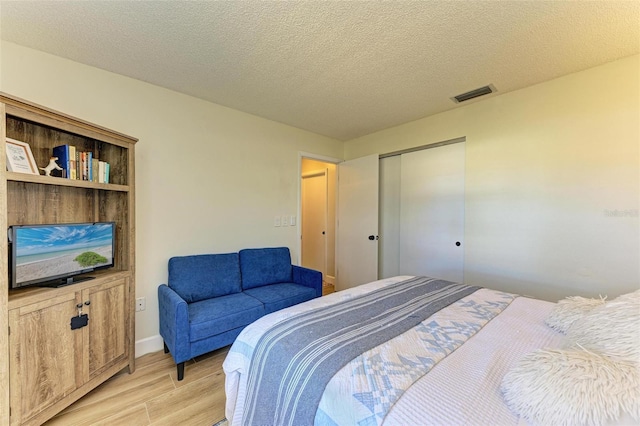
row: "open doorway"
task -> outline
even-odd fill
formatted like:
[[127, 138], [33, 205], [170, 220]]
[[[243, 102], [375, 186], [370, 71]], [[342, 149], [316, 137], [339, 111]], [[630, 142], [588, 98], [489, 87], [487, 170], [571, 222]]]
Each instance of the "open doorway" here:
[[336, 200], [337, 168], [335, 163], [305, 157], [301, 157], [300, 206], [300, 241], [301, 265], [310, 268], [321, 271], [323, 275], [323, 294], [332, 293], [335, 288], [335, 279], [336, 261], [335, 257], [336, 237]]

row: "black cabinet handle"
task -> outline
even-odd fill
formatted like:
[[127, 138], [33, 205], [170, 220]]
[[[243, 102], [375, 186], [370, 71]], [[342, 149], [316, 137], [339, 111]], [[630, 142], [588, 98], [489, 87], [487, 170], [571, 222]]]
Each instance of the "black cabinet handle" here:
[[456, 246], [460, 246], [461, 244], [458, 240], [455, 244]]
[[368, 238], [368, 239], [373, 241], [375, 238], [375, 236], [374, 235], [370, 235]]

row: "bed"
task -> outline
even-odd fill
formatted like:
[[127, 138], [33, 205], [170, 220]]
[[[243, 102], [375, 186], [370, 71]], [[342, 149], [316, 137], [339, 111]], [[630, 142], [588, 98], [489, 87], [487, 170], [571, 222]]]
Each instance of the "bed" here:
[[500, 382], [523, 356], [540, 348], [554, 349], [562, 346], [564, 336], [544, 323], [556, 304], [508, 293], [423, 277], [399, 276], [373, 282], [335, 293], [265, 316], [246, 328], [232, 346], [224, 362], [226, 401], [225, 414], [231, 425], [332, 425], [527, 424], [506, 405]]

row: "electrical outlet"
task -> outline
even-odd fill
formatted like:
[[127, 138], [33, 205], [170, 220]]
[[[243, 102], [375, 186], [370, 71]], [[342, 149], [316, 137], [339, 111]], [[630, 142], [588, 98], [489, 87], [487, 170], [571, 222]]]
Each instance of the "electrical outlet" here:
[[143, 311], [146, 309], [146, 298], [144, 297], [139, 297], [137, 298], [136, 299], [136, 312]]

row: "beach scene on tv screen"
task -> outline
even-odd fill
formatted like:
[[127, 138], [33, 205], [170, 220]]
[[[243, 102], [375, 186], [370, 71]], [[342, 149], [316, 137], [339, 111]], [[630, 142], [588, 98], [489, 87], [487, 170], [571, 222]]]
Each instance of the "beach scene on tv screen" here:
[[16, 283], [20, 283], [76, 273], [80, 271], [111, 264], [113, 256], [112, 250], [112, 226], [108, 224], [66, 225], [26, 228], [16, 228], [14, 238], [17, 250], [16, 257]]

